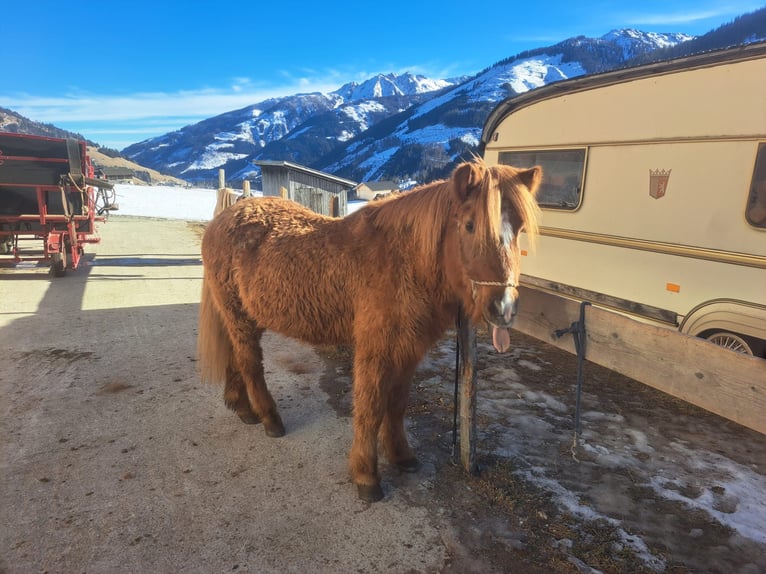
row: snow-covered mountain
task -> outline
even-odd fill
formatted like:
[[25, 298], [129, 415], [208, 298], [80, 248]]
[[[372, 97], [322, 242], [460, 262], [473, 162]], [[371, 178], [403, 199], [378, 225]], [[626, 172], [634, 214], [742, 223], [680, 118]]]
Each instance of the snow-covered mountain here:
[[654, 50], [671, 47], [683, 42], [693, 39], [693, 37], [685, 34], [668, 34], [648, 33], [633, 29], [623, 29], [621, 30], [614, 30], [601, 37], [604, 42], [613, 44], [623, 50], [623, 59], [627, 61]]
[[251, 164], [254, 159], [271, 159], [291, 161], [361, 181], [402, 177], [421, 179], [440, 176], [458, 158], [477, 148], [484, 120], [493, 107], [504, 98], [560, 80], [619, 67], [638, 55], [689, 40], [690, 36], [679, 34], [657, 34], [628, 29], [613, 31], [600, 38], [575, 37], [550, 47], [523, 53], [498, 63], [469, 79], [441, 80], [408, 74], [380, 74], [362, 83], [351, 82], [330, 93], [301, 94], [262, 102], [214, 117], [165, 135], [132, 145], [123, 150], [123, 155], [142, 165], [192, 181], [215, 180], [220, 167], [233, 179], [257, 177], [257, 169]]
[[258, 187], [258, 171], [251, 162], [257, 159], [292, 161], [357, 181], [404, 178], [422, 181], [444, 176], [456, 162], [477, 151], [484, 120], [501, 100], [559, 80], [623, 67], [655, 58], [678, 57], [684, 45], [706, 50], [728, 46], [764, 32], [766, 8], [695, 39], [682, 33], [657, 34], [630, 29], [614, 30], [599, 38], [573, 37], [554, 45], [522, 53], [492, 65], [469, 79], [436, 80], [408, 74], [382, 74], [359, 84], [351, 82], [331, 93], [302, 94], [258, 103], [128, 147], [122, 152], [138, 163], [192, 181], [216, 181], [218, 168], [223, 167], [230, 179], [252, 178]]
[[[422, 181], [442, 176], [460, 158], [475, 150], [479, 143], [484, 120], [497, 103], [507, 98], [550, 83], [582, 75], [621, 67], [633, 58], [667, 46], [673, 46], [693, 38], [684, 34], [651, 34], [629, 29], [613, 31], [598, 39], [572, 38], [553, 46], [523, 53], [493, 65], [462, 84], [402, 113], [388, 134], [364, 133], [335, 155], [326, 165], [316, 166], [326, 171], [359, 181], [407, 177]], [[427, 161], [417, 160], [416, 156], [425, 157]]]
[[371, 78], [360, 84], [353, 82], [346, 84], [334, 92], [348, 102], [356, 102], [390, 96], [407, 96], [434, 92], [454, 84], [454, 80], [435, 80], [419, 75], [414, 75], [407, 73], [402, 75], [392, 74], [380, 74]]
[[407, 73], [378, 75], [362, 83], [349, 83], [330, 93], [309, 93], [268, 100], [211, 118], [176, 131], [129, 146], [122, 154], [139, 163], [190, 180], [211, 179], [220, 167], [225, 167], [228, 173], [238, 172], [250, 165], [248, 160], [260, 157], [265, 150], [267, 156], [308, 164], [382, 120], [426, 99], [429, 94], [454, 84]]

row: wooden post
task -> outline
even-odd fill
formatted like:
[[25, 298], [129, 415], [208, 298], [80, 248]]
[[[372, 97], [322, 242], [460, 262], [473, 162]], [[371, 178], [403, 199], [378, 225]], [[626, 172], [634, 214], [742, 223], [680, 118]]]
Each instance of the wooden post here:
[[218, 189], [224, 189], [225, 187], [225, 170], [223, 169], [219, 169], [219, 180]]
[[287, 199], [288, 197], [288, 189], [283, 186], [281, 186], [279, 192], [280, 190], [280, 195], [283, 199]]
[[476, 332], [468, 319], [461, 310], [458, 332], [461, 364], [460, 373], [460, 397], [459, 402], [460, 412], [460, 455], [461, 463], [465, 471], [471, 474], [477, 474], [476, 447], [476, 397], [477, 377], [476, 368], [477, 346]]
[[250, 197], [251, 195], [250, 183], [249, 180], [244, 180], [243, 183], [243, 197]]

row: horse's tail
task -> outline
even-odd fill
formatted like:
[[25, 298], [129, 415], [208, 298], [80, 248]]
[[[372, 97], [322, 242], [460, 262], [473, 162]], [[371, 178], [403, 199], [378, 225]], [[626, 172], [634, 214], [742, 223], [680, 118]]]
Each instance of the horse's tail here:
[[233, 353], [231, 342], [219, 311], [216, 306], [211, 291], [209, 274], [205, 271], [203, 278], [199, 317], [197, 347], [197, 355], [202, 382], [223, 383], [226, 379], [226, 370]]

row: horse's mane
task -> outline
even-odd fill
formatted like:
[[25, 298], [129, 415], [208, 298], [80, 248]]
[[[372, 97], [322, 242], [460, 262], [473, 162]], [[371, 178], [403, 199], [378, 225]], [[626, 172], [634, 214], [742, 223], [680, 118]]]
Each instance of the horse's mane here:
[[416, 241], [421, 247], [425, 256], [429, 257], [436, 254], [445, 228], [455, 202], [449, 180], [439, 180], [418, 187], [410, 191], [394, 194], [371, 203], [358, 212], [377, 228], [390, 231], [397, 235], [412, 233]]
[[[453, 179], [446, 179], [419, 186], [411, 191], [393, 195], [369, 204], [359, 212], [376, 227], [398, 233], [411, 232], [427, 257], [435, 255], [446, 227], [453, 212], [456, 200], [452, 187]], [[510, 197], [514, 209], [522, 221], [522, 230], [526, 232], [532, 245], [539, 231], [540, 210], [533, 194], [527, 191], [526, 184], [519, 175], [519, 170], [510, 166], [501, 165], [489, 167], [479, 158], [475, 158], [472, 163], [479, 167], [483, 173], [478, 200], [485, 208], [477, 210], [475, 225], [477, 234], [488, 238], [488, 245], [496, 244], [501, 234], [501, 190], [511, 190]]]
[[[523, 231], [527, 234], [529, 241], [533, 245], [539, 233], [539, 224], [541, 213], [536, 198], [537, 189], [530, 193], [528, 182], [524, 182], [519, 175], [520, 170], [511, 166], [497, 165], [487, 170], [498, 180], [499, 189], [511, 189], [515, 192], [509, 195], [514, 209], [522, 221], [522, 227], [517, 231]], [[536, 177], [535, 187], [539, 187], [539, 180], [543, 174], [538, 170]]]

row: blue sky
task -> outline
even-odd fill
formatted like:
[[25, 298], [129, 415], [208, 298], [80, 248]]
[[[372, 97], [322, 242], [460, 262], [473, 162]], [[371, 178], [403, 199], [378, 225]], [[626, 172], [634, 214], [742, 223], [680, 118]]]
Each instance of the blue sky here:
[[362, 81], [377, 73], [410, 72], [437, 78], [474, 74], [498, 61], [528, 49], [546, 46], [578, 34], [596, 38], [616, 28], [635, 28], [645, 31], [702, 34], [764, 5], [763, 0], [653, 0], [638, 2], [574, 2], [570, 0], [503, 1], [401, 0], [340, 2], [155, 0], [97, 1], [30, 0], [5, 2], [0, 13], [0, 60], [3, 72], [0, 84], [0, 105], [30, 118], [83, 134], [88, 139], [116, 149], [269, 98], [302, 92], [331, 91], [350, 81]]

